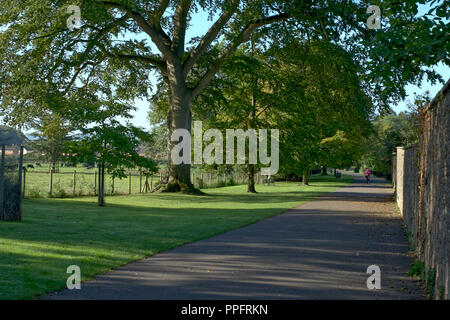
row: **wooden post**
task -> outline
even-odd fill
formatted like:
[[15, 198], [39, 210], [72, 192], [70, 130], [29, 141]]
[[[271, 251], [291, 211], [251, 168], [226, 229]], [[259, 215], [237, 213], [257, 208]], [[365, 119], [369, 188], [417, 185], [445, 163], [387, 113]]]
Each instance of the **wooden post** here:
[[76, 170], [74, 170], [73, 175], [73, 195], [75, 195], [76, 191]]
[[98, 167], [99, 172], [98, 175], [98, 205], [101, 206], [105, 206], [104, 193], [104, 175], [103, 177], [104, 169], [104, 163], [101, 163]]
[[25, 198], [26, 184], [26, 170], [24, 170], [23, 175], [23, 184], [22, 193], [22, 197]]
[[24, 147], [20, 145], [19, 167], [18, 178], [18, 191], [17, 189], [18, 195], [18, 206], [16, 214], [15, 221], [21, 221], [22, 209], [21, 202], [22, 194], [21, 196], [22, 188], [22, 182], [23, 162], [23, 157]]
[[[94, 171], [94, 195], [97, 195], [97, 189], [96, 191], [97, 187], [97, 172], [98, 171]], [[93, 169], [95, 170], [95, 168]]]
[[150, 189], [153, 190], [153, 172], [151, 175]]
[[142, 171], [139, 171], [140, 175], [140, 179], [139, 177], [140, 180], [139, 185], [139, 192], [142, 193]]
[[2, 151], [0, 169], [0, 220], [4, 219], [3, 218], [4, 206], [4, 180], [5, 160], [5, 145], [2, 145], [1, 148]]
[[53, 169], [50, 169], [50, 174], [49, 189], [49, 193], [50, 197], [52, 196], [52, 192], [53, 178]]
[[131, 172], [129, 172], [129, 194], [131, 194], [131, 178], [132, 180]]
[[145, 178], [145, 183], [144, 190], [145, 188], [145, 193], [148, 193], [149, 191], [148, 175], [146, 175]]
[[114, 184], [115, 180], [113, 176], [112, 177], [112, 191], [111, 193], [113, 196], [114, 192]]

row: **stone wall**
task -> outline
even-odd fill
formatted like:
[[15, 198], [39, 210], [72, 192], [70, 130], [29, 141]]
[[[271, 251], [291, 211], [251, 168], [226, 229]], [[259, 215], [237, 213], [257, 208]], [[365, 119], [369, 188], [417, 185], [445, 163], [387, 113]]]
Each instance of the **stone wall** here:
[[449, 275], [450, 245], [450, 225], [449, 221], [450, 209], [450, 186], [449, 182], [450, 160], [450, 92], [450, 80], [443, 89], [431, 103], [421, 110], [421, 135], [419, 143], [420, 158], [419, 163], [420, 168], [419, 187], [418, 216], [417, 244], [420, 259], [424, 261], [427, 273], [436, 273], [434, 292], [434, 297], [449, 299], [450, 280]]
[[420, 109], [420, 126], [421, 132], [418, 146], [406, 148], [398, 148], [393, 167], [394, 183], [398, 205], [406, 226], [411, 234], [412, 238], [417, 250], [419, 260], [424, 261], [425, 266], [427, 286], [430, 295], [435, 299], [449, 299], [450, 280], [449, 273], [450, 249], [450, 185], [449, 181], [450, 163], [450, 95], [449, 91], [450, 82], [449, 80], [442, 90], [431, 103]]
[[418, 182], [419, 180], [418, 159], [417, 144], [409, 147], [397, 147], [396, 160], [396, 201], [405, 224], [413, 239], [415, 244], [417, 239], [416, 237], [418, 222], [417, 206], [418, 200]]

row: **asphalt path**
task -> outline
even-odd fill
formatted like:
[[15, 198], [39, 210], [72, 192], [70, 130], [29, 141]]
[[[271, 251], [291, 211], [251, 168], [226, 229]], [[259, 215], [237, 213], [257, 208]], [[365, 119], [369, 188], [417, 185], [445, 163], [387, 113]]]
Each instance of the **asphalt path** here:
[[[82, 284], [81, 290], [65, 290], [44, 296], [44, 299], [172, 299], [180, 300], [201, 299], [424, 299], [421, 288], [407, 274], [410, 263], [415, 259], [409, 254], [408, 241], [402, 226], [401, 217], [394, 213], [393, 191], [389, 184], [381, 179], [372, 179], [372, 183], [367, 184], [361, 175], [354, 174], [354, 183], [317, 198], [278, 215], [227, 233], [179, 247], [121, 267]], [[380, 267], [381, 289], [369, 290], [367, 286], [367, 268], [372, 265]]]

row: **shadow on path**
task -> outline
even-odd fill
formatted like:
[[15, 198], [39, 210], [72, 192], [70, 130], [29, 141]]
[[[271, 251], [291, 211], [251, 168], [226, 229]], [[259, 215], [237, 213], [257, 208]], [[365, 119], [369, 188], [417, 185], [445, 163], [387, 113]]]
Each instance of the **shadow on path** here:
[[[208, 239], [186, 245], [119, 268], [107, 274], [97, 276], [94, 280], [82, 284], [82, 290], [64, 291], [47, 295], [43, 299], [424, 299], [420, 289], [406, 274], [412, 259], [408, 254], [408, 242], [403, 230], [400, 217], [393, 214], [395, 208], [390, 185], [377, 177], [368, 186], [360, 175], [352, 174], [356, 178], [354, 183], [299, 206], [277, 216], [263, 220], [255, 224]], [[381, 290], [367, 290], [367, 267], [374, 264], [381, 268]]]

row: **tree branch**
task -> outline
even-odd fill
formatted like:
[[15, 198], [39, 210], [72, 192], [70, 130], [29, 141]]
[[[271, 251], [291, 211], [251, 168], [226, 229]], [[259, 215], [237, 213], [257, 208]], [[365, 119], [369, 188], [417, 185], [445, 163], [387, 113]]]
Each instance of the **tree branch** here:
[[360, 25], [351, 18], [344, 14], [345, 13], [340, 13], [341, 18], [355, 28], [364, 36], [371, 36], [373, 39], [373, 36], [369, 30], [360, 26]]
[[153, 66], [158, 68], [162, 73], [166, 72], [166, 68], [167, 66], [165, 61], [164, 61], [160, 58], [156, 56], [141, 55], [133, 54], [115, 54], [108, 51], [102, 44], [98, 44], [99, 47], [108, 57], [120, 59], [126, 61], [138, 61], [152, 64]]
[[64, 94], [66, 94], [75, 81], [81, 71], [85, 69], [86, 67], [90, 65], [93, 66], [97, 65], [99, 63], [90, 62], [92, 61], [87, 61], [76, 71], [71, 80], [67, 86], [64, 92]]
[[106, 27], [105, 28], [100, 30], [95, 37], [91, 40], [89, 40], [85, 51], [83, 52], [83, 56], [86, 56], [98, 42], [101, 38], [109, 32], [115, 27], [121, 24], [127, 20], [128, 18], [129, 20], [129, 16], [130, 15], [126, 14], [125, 15], [118, 19], [114, 21]]
[[248, 24], [234, 40], [221, 52], [215, 62], [208, 70], [205, 75], [201, 78], [197, 84], [192, 90], [192, 98], [194, 98], [208, 85], [215, 75], [220, 69], [227, 58], [229, 57], [236, 51], [240, 44], [248, 41], [253, 31], [260, 27], [289, 19], [291, 17], [287, 14], [277, 14], [279, 15], [272, 16], [265, 18], [258, 19]]
[[147, 33], [160, 51], [166, 58], [167, 60], [172, 61], [174, 60], [174, 56], [171, 50], [171, 42], [169, 37], [161, 30], [157, 30], [151, 26], [141, 14], [120, 4], [114, 2], [106, 1], [102, 1], [103, 4], [109, 7], [115, 8], [123, 11], [137, 23], [145, 33]]
[[190, 0], [180, 0], [178, 4], [174, 15], [173, 22], [174, 26], [173, 35], [172, 50], [174, 51], [178, 58], [182, 58], [184, 54], [185, 39], [187, 23], [187, 18], [188, 14], [192, 1]]
[[157, 28], [157, 25], [159, 25], [162, 17], [168, 6], [170, 2], [170, 0], [160, 0], [158, 5], [154, 10], [152, 15], [153, 21], [149, 21], [150, 24], [153, 24], [154, 28]]
[[187, 77], [192, 68], [199, 59], [206, 51], [211, 44], [217, 37], [220, 31], [232, 17], [240, 1], [238, 0], [232, 0], [229, 8], [224, 10], [222, 14], [218, 19], [211, 27], [202, 39], [198, 45], [191, 53], [186, 61], [184, 62], [183, 67], [184, 76]]
[[255, 117], [256, 118], [257, 118], [263, 114], [263, 113], [269, 109], [270, 109], [270, 106], [266, 106], [265, 108], [258, 113]]
[[104, 52], [109, 56], [107, 57], [116, 58], [127, 61], [138, 61], [146, 63], [149, 63], [163, 72], [163, 73], [166, 72], [166, 63], [159, 59], [154, 57], [146, 56], [133, 55], [123, 54], [113, 54], [108, 52]]

